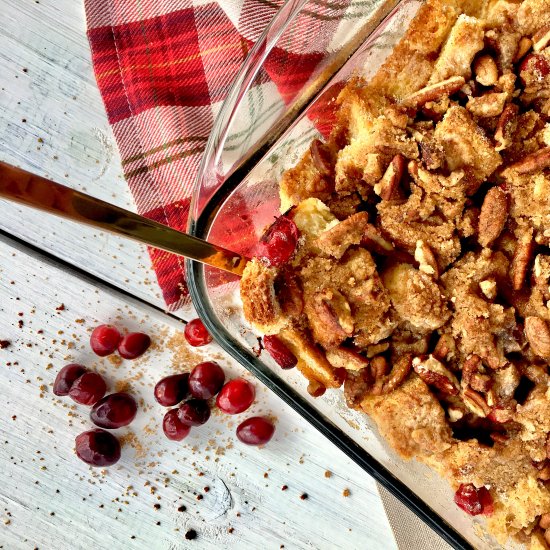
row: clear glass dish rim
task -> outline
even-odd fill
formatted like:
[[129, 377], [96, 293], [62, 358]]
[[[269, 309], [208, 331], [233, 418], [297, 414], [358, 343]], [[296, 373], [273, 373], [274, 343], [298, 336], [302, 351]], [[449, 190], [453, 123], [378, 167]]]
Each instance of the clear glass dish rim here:
[[[350, 458], [453, 547], [457, 549], [470, 549], [474, 547], [422, 499], [351, 438], [324, 416], [295, 390], [267, 367], [250, 351], [244, 348], [225, 328], [218, 320], [216, 313], [204, 297], [207, 296], [203, 264], [186, 259], [185, 264], [188, 286], [193, 305], [209, 331], [223, 350], [236, 360]], [[206, 172], [213, 167], [227, 136], [227, 130], [233, 117], [238, 111], [240, 100], [249, 88], [260, 65], [259, 58], [265, 59], [275, 42], [268, 44], [267, 37], [275, 32], [281, 35], [308, 0], [287, 0], [252, 49], [235, 79], [215, 121], [203, 155], [194, 189], [199, 187]], [[192, 235], [203, 238], [207, 235], [211, 222], [223, 201], [237, 186], [254, 164], [261, 159], [272, 144], [270, 141], [251, 153], [245, 162], [229, 174], [204, 207], [199, 216], [195, 217], [197, 206], [195, 200], [197, 193], [193, 193], [187, 230]], [[399, 9], [401, 1], [397, 0], [385, 14], [374, 28], [373, 33]], [[295, 112], [293, 118], [288, 120], [284, 128], [288, 128], [307, 106], [320, 94], [321, 90]]]

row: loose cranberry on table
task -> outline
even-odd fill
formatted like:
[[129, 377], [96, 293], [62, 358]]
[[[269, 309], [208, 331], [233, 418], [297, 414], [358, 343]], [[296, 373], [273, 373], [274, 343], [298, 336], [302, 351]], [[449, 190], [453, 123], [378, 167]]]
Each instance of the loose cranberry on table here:
[[196, 318], [188, 322], [185, 327], [184, 331], [184, 335], [187, 341], [190, 345], [194, 347], [198, 347], [203, 346], [212, 342], [212, 338], [203, 323], [200, 319]]
[[75, 450], [78, 457], [85, 462], [93, 466], [109, 466], [115, 464], [120, 459], [121, 453], [121, 449], [119, 441], [113, 434], [101, 429], [93, 429], [80, 434], [75, 438]]
[[128, 359], [135, 359], [142, 355], [149, 347], [151, 343], [151, 339], [146, 333], [134, 332], [133, 333], [129, 333], [123, 337], [118, 347], [118, 351], [121, 357]]
[[68, 395], [76, 402], [83, 405], [93, 405], [105, 395], [106, 389], [106, 384], [102, 376], [94, 372], [86, 372], [73, 383]]
[[67, 396], [74, 382], [88, 370], [81, 364], [68, 364], [61, 369], [57, 375], [53, 387], [53, 393], [58, 396]]
[[277, 363], [284, 369], [289, 369], [295, 367], [297, 363], [297, 359], [294, 355], [278, 337], [274, 335], [268, 335], [263, 337], [263, 345], [266, 350]]
[[239, 440], [244, 443], [250, 445], [264, 445], [272, 438], [275, 428], [272, 422], [265, 418], [261, 417], [252, 417], [241, 423], [237, 428], [236, 433]]
[[468, 514], [473, 516], [481, 514], [490, 515], [494, 512], [493, 500], [489, 491], [485, 486], [478, 489], [472, 484], [461, 484], [455, 495], [454, 500], [457, 505]]
[[255, 390], [253, 384], [241, 378], [232, 380], [226, 384], [224, 386], [218, 395], [216, 401], [217, 406], [224, 412], [228, 414], [238, 414], [248, 409], [255, 399]]
[[103, 428], [110, 429], [116, 429], [127, 425], [131, 423], [135, 417], [137, 412], [137, 404], [134, 398], [127, 393], [115, 393], [107, 396], [102, 399], [95, 404], [92, 409], [90, 415], [91, 420], [97, 425]]
[[170, 409], [165, 415], [163, 419], [163, 429], [164, 433], [168, 439], [176, 441], [181, 441], [190, 433], [191, 427], [184, 424], [179, 420], [178, 413], [178, 409]]
[[199, 426], [207, 422], [210, 416], [210, 409], [206, 401], [198, 399], [190, 399], [180, 406], [178, 410], [178, 418], [182, 424], [190, 427], [193, 426]]
[[189, 386], [188, 388], [189, 373], [183, 373], [165, 377], [157, 383], [154, 389], [154, 395], [157, 402], [161, 405], [166, 407], [178, 405], [188, 394]]
[[189, 378], [189, 390], [192, 396], [198, 399], [209, 399], [218, 393], [222, 389], [225, 379], [225, 374], [221, 367], [216, 362], [208, 361], [196, 365], [191, 372]]
[[111, 325], [104, 324], [99, 326], [94, 329], [90, 337], [90, 344], [93, 351], [98, 355], [103, 357], [114, 353], [117, 349], [122, 339], [122, 335], [117, 328]]
[[258, 252], [258, 257], [264, 261], [270, 266], [279, 266], [289, 261], [295, 251], [298, 241], [299, 235], [299, 231], [294, 221], [285, 215], [282, 215], [265, 231], [260, 240]]

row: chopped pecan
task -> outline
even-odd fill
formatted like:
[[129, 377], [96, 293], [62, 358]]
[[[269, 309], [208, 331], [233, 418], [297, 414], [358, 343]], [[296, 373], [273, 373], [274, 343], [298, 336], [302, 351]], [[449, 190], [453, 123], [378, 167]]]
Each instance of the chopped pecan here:
[[363, 236], [360, 244], [369, 250], [384, 255], [388, 255], [393, 253], [395, 249], [391, 242], [385, 239], [378, 228], [371, 224], [366, 224]]
[[347, 405], [351, 408], [357, 407], [361, 402], [371, 386], [373, 381], [369, 368], [366, 368], [359, 371], [349, 373], [344, 383], [344, 394]]
[[462, 367], [462, 384], [466, 386], [470, 385], [471, 380], [473, 375], [479, 372], [482, 365], [482, 361], [480, 357], [474, 354], [468, 357], [465, 361]]
[[289, 270], [283, 269], [276, 278], [274, 283], [275, 293], [280, 303], [281, 308], [284, 314], [293, 317], [298, 317], [302, 313], [304, 305], [302, 290], [298, 278], [291, 272]]
[[363, 171], [362, 179], [367, 183], [371, 185], [375, 185], [382, 177], [383, 173], [383, 166], [382, 155], [378, 153], [368, 153], [366, 156], [365, 167]]
[[518, 174], [528, 174], [542, 171], [550, 166], [550, 146], [541, 149], [524, 157], [524, 158], [509, 166], [510, 169], [514, 169]]
[[476, 81], [485, 86], [494, 86], [498, 80], [498, 70], [496, 62], [490, 55], [485, 54], [478, 57], [473, 64], [473, 69]]
[[458, 91], [465, 83], [465, 79], [460, 76], [454, 76], [434, 84], [429, 85], [411, 94], [403, 99], [402, 104], [407, 107], [416, 108], [420, 108], [427, 102], [436, 100], [444, 96], [448, 96]]
[[479, 283], [479, 286], [483, 294], [487, 299], [492, 300], [496, 298], [498, 291], [497, 284], [494, 279], [487, 279]]
[[462, 397], [464, 402], [468, 409], [476, 415], [482, 417], [486, 417], [491, 411], [491, 410], [483, 396], [470, 388], [466, 388], [463, 393]]
[[513, 290], [519, 291], [523, 287], [528, 269], [532, 259], [535, 247], [535, 244], [533, 238], [533, 230], [529, 229], [518, 239], [511, 264], [510, 271], [510, 276], [512, 283]]
[[487, 374], [476, 373], [471, 376], [470, 382], [470, 387], [474, 390], [480, 392], [486, 392], [492, 387], [493, 381], [491, 377]]
[[415, 371], [426, 384], [436, 387], [439, 391], [445, 395], [457, 395], [459, 392], [459, 383], [455, 376], [439, 361], [431, 355], [426, 358], [417, 357], [413, 359], [413, 368]]
[[539, 525], [542, 529], [546, 529], [550, 528], [550, 513], [544, 513], [546, 514], [542, 514], [539, 521]]
[[335, 166], [333, 155], [328, 147], [318, 139], [314, 139], [311, 143], [310, 147], [310, 151], [313, 162], [319, 173], [323, 176], [329, 177], [334, 175], [334, 164]]
[[381, 343], [374, 344], [367, 346], [366, 350], [366, 354], [367, 358], [373, 358], [378, 355], [387, 351], [391, 343], [387, 342], [379, 342]]
[[507, 220], [509, 207], [508, 198], [505, 192], [498, 186], [490, 188], [486, 195], [481, 208], [478, 231], [478, 240], [481, 245], [488, 248], [499, 236]]
[[373, 358], [370, 365], [370, 369], [372, 376], [375, 380], [381, 379], [383, 377], [388, 374], [389, 369], [389, 365], [386, 359], [382, 356], [378, 356]]
[[531, 39], [527, 37], [522, 37], [518, 44], [518, 48], [513, 60], [515, 62], [517, 62], [523, 58], [527, 53], [530, 49], [533, 43]]
[[421, 157], [422, 161], [428, 170], [436, 170], [444, 166], [445, 156], [442, 146], [431, 139], [423, 139], [419, 144]]
[[307, 388], [308, 393], [313, 397], [319, 397], [323, 395], [326, 391], [326, 388], [323, 384], [316, 380], [310, 380], [308, 385]]
[[398, 359], [398, 360], [394, 365], [390, 373], [376, 380], [375, 384], [371, 391], [372, 395], [381, 395], [390, 393], [402, 384], [411, 371], [412, 365], [412, 356], [406, 355]]
[[533, 44], [533, 49], [535, 52], [539, 52], [545, 48], [550, 42], [550, 25], [546, 25], [546, 26], [540, 29], [534, 34], [532, 38]]
[[490, 438], [496, 443], [505, 443], [509, 440], [509, 436], [503, 433], [499, 432], [493, 432], [489, 434]]
[[513, 417], [513, 412], [511, 409], [500, 406], [494, 406], [486, 417], [494, 422], [501, 423], [505, 423], [510, 421]]
[[455, 342], [453, 338], [450, 334], [443, 334], [439, 339], [432, 353], [433, 357], [439, 360], [448, 360], [450, 355], [454, 355], [455, 350], [456, 346]]
[[546, 385], [549, 380], [549, 376], [546, 368], [539, 365], [529, 365], [523, 369], [524, 376], [536, 384], [542, 384]]
[[545, 320], [539, 317], [531, 316], [525, 318], [525, 333], [528, 341], [534, 353], [539, 356], [545, 358], [550, 359], [550, 329]]
[[436, 258], [429, 246], [422, 240], [418, 240], [416, 243], [416, 247], [414, 255], [415, 260], [419, 263], [419, 270], [435, 278], [439, 278], [439, 270]]
[[473, 114], [481, 118], [486, 118], [498, 116], [503, 112], [507, 97], [507, 93], [501, 92], [503, 93], [488, 93], [484, 95], [476, 97], [471, 97], [468, 101], [466, 108]]
[[309, 315], [312, 322], [315, 335], [317, 340], [328, 346], [337, 345], [353, 334], [354, 326], [354, 321], [349, 304], [344, 296], [336, 290], [332, 291], [326, 290], [315, 295], [311, 305], [312, 307], [313, 318]]
[[514, 103], [509, 103], [504, 108], [499, 118], [494, 136], [496, 144], [495, 151], [501, 151], [509, 147], [512, 142], [513, 135], [517, 126], [517, 116], [520, 108]]
[[374, 185], [374, 191], [383, 200], [393, 200], [399, 197], [399, 193], [400, 183], [402, 179], [405, 168], [405, 158], [400, 154], [396, 154], [389, 165], [380, 181]]
[[364, 357], [354, 350], [343, 346], [338, 346], [340, 347], [328, 349], [326, 353], [327, 360], [336, 368], [344, 368], [347, 370], [359, 371], [369, 366], [369, 361]]

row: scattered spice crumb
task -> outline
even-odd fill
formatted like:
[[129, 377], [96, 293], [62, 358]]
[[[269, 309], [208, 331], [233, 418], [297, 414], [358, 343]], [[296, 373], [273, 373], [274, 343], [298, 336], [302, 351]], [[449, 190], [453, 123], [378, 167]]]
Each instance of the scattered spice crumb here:
[[342, 493], [343, 496], [345, 497], [349, 497], [351, 493], [350, 492], [349, 488], [345, 488]]
[[4, 349], [8, 348], [11, 344], [11, 342], [7, 340], [0, 340], [0, 349]]
[[332, 472], [328, 470], [326, 472], [325, 470], [324, 477], [327, 478], [331, 478], [332, 476]]
[[227, 531], [230, 535], [231, 534], [234, 532], [234, 528], [233, 527], [229, 527]]
[[203, 488], [204, 492], [208, 493], [210, 491], [210, 487], [207, 486]]
[[185, 512], [187, 509], [188, 508], [184, 505], [182, 505], [177, 508], [178, 513], [179, 512]]
[[64, 303], [61, 303], [60, 305], [56, 307], [56, 311], [63, 311], [65, 310], [65, 306]]
[[197, 500], [201, 500], [203, 499], [203, 495], [202, 494], [198, 494], [196, 498]]
[[281, 489], [282, 491], [286, 491], [288, 488], [288, 487], [286, 484], [282, 486]]
[[152, 506], [156, 509], [154, 510], [159, 510], [161, 507], [161, 505], [157, 503], [156, 503]]
[[264, 478], [268, 478], [269, 476], [267, 472], [266, 471], [263, 475]]
[[197, 532], [193, 529], [189, 529], [185, 534], [185, 538], [188, 540], [193, 540], [197, 538]]
[[300, 499], [303, 500], [304, 500], [308, 499], [308, 495], [307, 493], [303, 493], [300, 495]]

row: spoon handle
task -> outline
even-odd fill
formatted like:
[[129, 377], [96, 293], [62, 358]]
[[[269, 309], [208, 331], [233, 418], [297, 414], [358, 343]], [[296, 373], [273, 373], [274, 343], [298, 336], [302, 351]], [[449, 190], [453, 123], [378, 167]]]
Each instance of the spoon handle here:
[[178, 231], [134, 213], [98, 199], [0, 161], [0, 197], [101, 229], [130, 238], [139, 242], [213, 266], [240, 276], [248, 260], [241, 255], [193, 236]]

